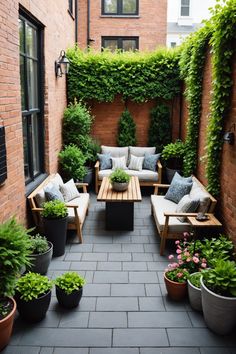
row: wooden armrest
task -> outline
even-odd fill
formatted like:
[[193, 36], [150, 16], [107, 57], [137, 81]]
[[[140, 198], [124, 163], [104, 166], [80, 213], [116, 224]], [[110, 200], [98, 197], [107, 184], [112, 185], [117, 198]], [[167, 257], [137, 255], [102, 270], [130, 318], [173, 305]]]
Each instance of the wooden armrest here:
[[66, 207], [69, 208], [78, 208], [80, 206], [76, 205], [71, 205], [73, 204], [67, 205], [66, 203]]
[[34, 212], [39, 212], [43, 210], [43, 208], [32, 208], [30, 209]]
[[75, 183], [75, 184], [77, 188], [83, 188], [83, 193], [87, 193], [87, 189], [88, 183], [78, 182]]
[[162, 169], [162, 165], [159, 159], [157, 162], [158, 169]]
[[100, 160], [97, 160], [94, 167], [96, 168], [94, 169], [99, 169], [100, 162], [98, 161]]
[[162, 184], [156, 183], [158, 184], [153, 184], [154, 187], [163, 188], [169, 188], [170, 184]]
[[164, 216], [173, 217], [186, 217], [191, 216], [193, 217], [198, 215], [198, 213], [170, 213], [166, 212], [165, 211]]

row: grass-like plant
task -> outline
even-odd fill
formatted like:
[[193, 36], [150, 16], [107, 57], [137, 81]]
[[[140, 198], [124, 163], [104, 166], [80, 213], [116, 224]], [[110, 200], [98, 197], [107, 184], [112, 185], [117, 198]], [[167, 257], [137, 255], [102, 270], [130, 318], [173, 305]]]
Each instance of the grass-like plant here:
[[41, 236], [40, 234], [36, 234], [36, 235], [31, 237], [32, 249], [32, 254], [40, 254], [44, 253], [48, 250], [49, 246], [48, 247], [48, 242], [45, 236]]
[[68, 295], [72, 293], [74, 291], [78, 290], [84, 286], [86, 282], [85, 279], [76, 272], [67, 272], [63, 274], [55, 279], [55, 285], [61, 289]]
[[49, 201], [44, 203], [43, 208], [42, 215], [44, 218], [51, 219], [58, 219], [66, 217], [68, 214], [67, 208], [64, 202], [62, 202], [58, 200], [52, 200], [54, 201]]
[[188, 279], [192, 285], [200, 289], [201, 287], [200, 283], [200, 279], [203, 273], [202, 272], [198, 272], [196, 273], [190, 274], [189, 278]]
[[34, 299], [36, 299], [50, 291], [53, 285], [53, 281], [49, 280], [49, 278], [40, 274], [31, 272], [29, 272], [18, 279], [16, 287], [16, 290], [19, 294], [21, 299], [22, 299], [28, 302]]
[[115, 183], [113, 182], [120, 183], [125, 183], [129, 182], [131, 177], [123, 170], [118, 168], [113, 172], [112, 172], [109, 178], [111, 183]]

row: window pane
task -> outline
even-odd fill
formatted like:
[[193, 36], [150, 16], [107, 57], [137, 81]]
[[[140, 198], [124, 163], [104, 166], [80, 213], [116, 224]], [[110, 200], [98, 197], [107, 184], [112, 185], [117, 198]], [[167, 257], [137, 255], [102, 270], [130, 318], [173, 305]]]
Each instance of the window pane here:
[[181, 0], [181, 5], [189, 6], [190, 0]]
[[26, 54], [32, 57], [37, 57], [37, 31], [32, 27], [28, 24], [26, 22]]
[[31, 123], [32, 127], [31, 131], [32, 137], [32, 144], [33, 162], [33, 170], [34, 176], [37, 175], [40, 171], [40, 165], [39, 146], [39, 129], [38, 124], [39, 126], [38, 117], [38, 116], [35, 112], [31, 117]]
[[137, 44], [136, 40], [132, 39], [123, 39], [122, 43], [123, 43], [122, 47], [124, 51], [134, 50], [137, 49]]
[[20, 75], [21, 91], [21, 104], [22, 110], [25, 110], [26, 108], [26, 104], [25, 87], [25, 80], [24, 82], [25, 77], [24, 62], [24, 57], [20, 56]]
[[24, 53], [24, 34], [23, 21], [19, 19], [19, 29], [20, 45], [20, 52], [23, 53]]
[[118, 8], [117, 5], [118, 0], [104, 0], [104, 12], [107, 13], [117, 13]]
[[114, 50], [118, 49], [118, 43], [116, 39], [105, 39], [104, 42], [104, 48], [108, 48], [112, 51], [116, 51]]
[[181, 16], [189, 16], [189, 8], [187, 7], [181, 7]]
[[137, 12], [136, 4], [136, 0], [123, 0], [123, 4], [122, 13], [126, 14], [127, 13], [132, 14]]
[[29, 150], [28, 145], [27, 128], [27, 117], [23, 117], [23, 141], [24, 159], [24, 172], [26, 181], [30, 176], [29, 167]]
[[31, 59], [27, 59], [27, 71], [28, 97], [29, 109], [36, 108], [38, 108], [38, 82], [37, 77], [38, 69], [37, 71], [38, 65], [39, 64], [35, 61]]

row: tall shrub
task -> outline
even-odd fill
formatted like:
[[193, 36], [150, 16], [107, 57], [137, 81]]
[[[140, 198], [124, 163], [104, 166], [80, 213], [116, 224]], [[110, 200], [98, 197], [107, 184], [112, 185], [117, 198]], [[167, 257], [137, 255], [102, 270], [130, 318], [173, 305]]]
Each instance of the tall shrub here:
[[171, 142], [171, 133], [170, 114], [170, 110], [168, 106], [162, 103], [159, 104], [150, 111], [150, 125], [148, 135], [148, 142], [149, 146], [154, 146], [156, 147], [156, 151], [161, 152], [164, 146]]
[[128, 109], [126, 109], [122, 114], [120, 119], [119, 121], [117, 142], [118, 146], [135, 146], [136, 144], [136, 126], [134, 121]]

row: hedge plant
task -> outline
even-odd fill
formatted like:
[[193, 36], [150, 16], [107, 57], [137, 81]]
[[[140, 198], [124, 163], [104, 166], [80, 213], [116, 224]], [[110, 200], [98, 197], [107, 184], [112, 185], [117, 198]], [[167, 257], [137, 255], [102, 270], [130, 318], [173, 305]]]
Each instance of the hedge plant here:
[[118, 126], [118, 130], [117, 145], [122, 147], [129, 146], [135, 146], [136, 144], [136, 125], [128, 109], [126, 109], [122, 114], [119, 121]]
[[157, 152], [161, 152], [164, 146], [170, 143], [171, 141], [171, 134], [170, 113], [170, 109], [166, 104], [162, 103], [158, 103], [158, 105], [151, 110], [150, 115], [150, 124], [148, 134], [148, 145], [151, 146], [155, 146]]

